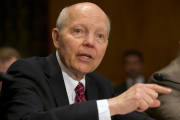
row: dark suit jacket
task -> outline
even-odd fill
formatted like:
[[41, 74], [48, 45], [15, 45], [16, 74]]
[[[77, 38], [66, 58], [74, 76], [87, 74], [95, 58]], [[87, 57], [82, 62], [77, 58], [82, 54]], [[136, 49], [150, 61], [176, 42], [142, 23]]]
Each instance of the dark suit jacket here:
[[[173, 90], [171, 94], [167, 95], [163, 94], [159, 95], [159, 98], [161, 102], [161, 106], [158, 108], [154, 108], [149, 110], [148, 113], [152, 116], [159, 120], [180, 120], [180, 57], [179, 57], [174, 60], [167, 66], [156, 73], [161, 73], [162, 75], [168, 79], [168, 81], [159, 81], [153, 78], [153, 75], [150, 79], [150, 82], [159, 84], [160, 85], [168, 87], [172, 89]], [[174, 82], [170, 82], [170, 81], [174, 81]], [[177, 83], [174, 83], [175, 81]]]
[[[78, 103], [71, 105], [69, 105], [66, 91], [62, 74], [61, 69], [58, 64], [55, 54], [54, 53], [47, 57], [35, 57], [28, 59], [18, 61], [12, 65], [8, 71], [8, 74], [12, 75], [16, 79], [12, 80], [8, 80], [4, 81], [2, 90], [3, 110], [3, 120], [98, 120], [98, 114], [96, 100], [101, 99], [109, 98], [113, 96], [113, 91], [111, 86], [108, 80], [102, 76], [96, 73], [91, 73], [86, 76], [86, 96], [87, 102]], [[136, 113], [123, 116], [119, 116], [120, 119], [126, 119], [128, 120], [132, 118], [137, 118]], [[140, 120], [145, 120], [145, 116], [139, 117], [143, 119], [137, 119]]]

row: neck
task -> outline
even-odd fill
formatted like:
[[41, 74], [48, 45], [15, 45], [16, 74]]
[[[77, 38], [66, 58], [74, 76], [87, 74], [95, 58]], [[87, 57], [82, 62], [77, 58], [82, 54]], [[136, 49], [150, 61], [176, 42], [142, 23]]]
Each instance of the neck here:
[[83, 78], [85, 75], [79, 72], [75, 71], [71, 71], [72, 74], [71, 74], [73, 78], [74, 79], [78, 81], [80, 81], [82, 78], [83, 80]]
[[82, 79], [84, 79], [82, 78], [86, 75], [76, 70], [69, 68], [63, 63], [62, 64], [64, 67], [63, 68], [65, 72], [75, 80], [80, 81]]

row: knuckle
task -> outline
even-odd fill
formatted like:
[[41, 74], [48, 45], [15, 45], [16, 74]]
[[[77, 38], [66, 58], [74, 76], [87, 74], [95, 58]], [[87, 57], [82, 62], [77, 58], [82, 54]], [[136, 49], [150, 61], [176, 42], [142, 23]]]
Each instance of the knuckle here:
[[141, 107], [141, 108], [143, 111], [147, 110], [149, 106], [147, 104], [143, 104]]
[[158, 93], [155, 92], [154, 97], [155, 99], [158, 98]]
[[141, 94], [138, 92], [136, 92], [134, 98], [136, 101], [142, 100], [141, 99]]
[[150, 100], [148, 105], [151, 106], [154, 102], [154, 100]]
[[141, 83], [137, 83], [136, 85], [136, 89], [138, 89], [142, 90], [145, 86], [145, 84]]
[[153, 84], [153, 88], [155, 89], [159, 87], [158, 86], [157, 84]]
[[150, 107], [147, 105], [146, 105], [144, 106], [144, 110], [146, 110]]
[[138, 84], [135, 89], [136, 94], [137, 93], [140, 93], [142, 91], [143, 87], [140, 83], [140, 85]]

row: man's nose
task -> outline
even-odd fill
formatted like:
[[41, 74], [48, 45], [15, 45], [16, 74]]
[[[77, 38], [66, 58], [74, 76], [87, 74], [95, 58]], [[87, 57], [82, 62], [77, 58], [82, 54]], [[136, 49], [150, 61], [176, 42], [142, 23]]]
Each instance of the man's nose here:
[[87, 47], [94, 48], [95, 44], [95, 40], [93, 35], [92, 34], [88, 34], [83, 42], [83, 45]]

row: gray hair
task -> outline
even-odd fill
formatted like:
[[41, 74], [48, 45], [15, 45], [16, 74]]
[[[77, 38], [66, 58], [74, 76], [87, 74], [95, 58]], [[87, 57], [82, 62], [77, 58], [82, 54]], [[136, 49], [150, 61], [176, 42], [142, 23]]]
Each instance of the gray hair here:
[[[61, 31], [68, 17], [68, 13], [69, 15], [68, 11], [68, 7], [64, 7], [66, 8], [63, 8], [58, 17], [56, 23], [56, 29], [57, 27], [59, 31]], [[108, 16], [106, 14], [108, 21], [108, 27], [107, 25], [108, 29], [108, 33], [107, 34], [109, 39], [109, 37], [111, 26], [111, 22]]]
[[56, 28], [60, 29], [58, 30], [61, 31], [61, 29], [62, 29], [64, 25], [66, 20], [67, 20], [68, 16], [68, 7], [64, 7], [66, 8], [63, 8], [58, 17], [56, 23]]

